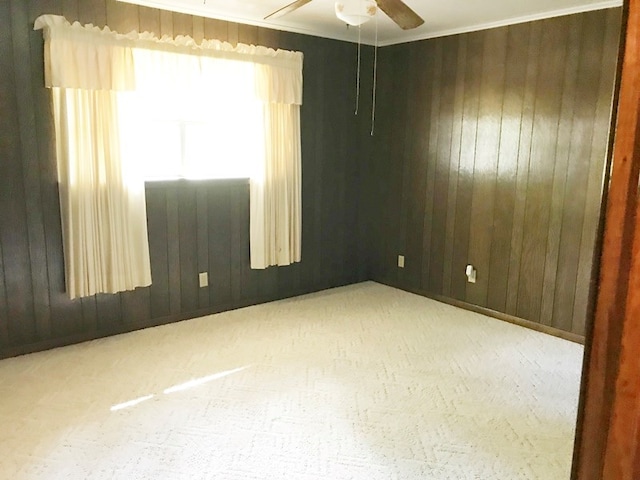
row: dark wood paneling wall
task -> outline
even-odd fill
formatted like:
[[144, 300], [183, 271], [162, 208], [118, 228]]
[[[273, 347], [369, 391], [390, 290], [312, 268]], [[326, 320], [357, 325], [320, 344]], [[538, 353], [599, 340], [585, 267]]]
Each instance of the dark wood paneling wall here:
[[[0, 2], [0, 351], [2, 357], [359, 281], [369, 278], [402, 288], [470, 303], [582, 335], [583, 331], [602, 182], [620, 18], [617, 8], [379, 49], [378, 106], [375, 135], [369, 136], [371, 78], [364, 74], [359, 117], [354, 117], [355, 45], [141, 7], [110, 0], [11, 0]], [[249, 269], [248, 224], [249, 198], [247, 181], [165, 182], [146, 188], [153, 285], [136, 291], [69, 301], [64, 291], [64, 273], [49, 92], [43, 88], [43, 35], [32, 30], [34, 18], [43, 13], [63, 14], [70, 20], [109, 26], [117, 31], [148, 30], [165, 36], [182, 34], [303, 51], [305, 55], [302, 118], [303, 175], [303, 261], [293, 266], [256, 271]], [[468, 284], [463, 273], [467, 262], [478, 267], [478, 283]], [[198, 288], [197, 273], [209, 271], [209, 288]], [[364, 48], [363, 72], [371, 68], [371, 49]], [[397, 254], [406, 255], [406, 268], [397, 269]]]
[[[0, 278], [0, 357], [27, 352], [147, 326], [365, 280], [365, 253], [359, 249], [356, 225], [360, 225], [358, 209], [362, 194], [358, 181], [361, 122], [354, 114], [355, 45], [146, 8], [110, 0], [11, 0], [0, 2]], [[49, 93], [43, 86], [43, 42], [41, 32], [33, 32], [33, 20], [43, 13], [66, 15], [67, 19], [102, 26], [107, 24], [116, 31], [147, 30], [162, 35], [187, 35], [304, 51], [305, 89], [301, 113], [303, 162], [303, 262], [292, 266], [256, 271], [249, 269], [249, 190], [247, 181], [166, 182], [147, 186], [147, 203], [153, 286], [115, 295], [100, 295], [71, 302], [64, 292], [63, 257]], [[209, 288], [199, 288], [197, 274], [209, 271]]]
[[[370, 278], [401, 288], [469, 303], [583, 336], [592, 263], [599, 213], [620, 27], [620, 9], [609, 9], [385, 48], [380, 51], [378, 129], [367, 168], [372, 189], [364, 213], [369, 222]], [[472, 264], [479, 270], [476, 284], [466, 283], [465, 265]], [[405, 269], [397, 268], [398, 254], [405, 255]]]

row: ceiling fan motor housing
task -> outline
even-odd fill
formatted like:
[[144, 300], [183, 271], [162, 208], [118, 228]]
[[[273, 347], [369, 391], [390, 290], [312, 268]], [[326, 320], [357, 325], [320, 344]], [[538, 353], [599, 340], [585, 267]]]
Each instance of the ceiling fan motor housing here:
[[362, 25], [374, 17], [377, 12], [377, 3], [373, 0], [339, 0], [335, 2], [335, 12], [337, 17], [349, 25], [354, 26]]

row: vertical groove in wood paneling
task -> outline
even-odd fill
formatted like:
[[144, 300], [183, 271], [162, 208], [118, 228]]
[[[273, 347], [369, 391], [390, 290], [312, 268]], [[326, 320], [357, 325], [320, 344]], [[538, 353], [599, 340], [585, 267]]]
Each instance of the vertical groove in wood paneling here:
[[604, 39], [601, 60], [599, 86], [593, 137], [583, 226], [582, 230], [576, 289], [571, 330], [580, 334], [585, 334], [585, 323], [589, 298], [597, 231], [600, 215], [606, 157], [612, 106], [612, 93], [614, 85], [621, 18], [620, 11], [611, 9], [607, 14]]
[[191, 17], [192, 16], [180, 13], [174, 12], [172, 13], [173, 21], [173, 36], [176, 37], [180, 35], [184, 36], [188, 36], [192, 37], [193, 33], [193, 22]]
[[[329, 222], [329, 216], [337, 214], [338, 197], [340, 189], [328, 183], [321, 182], [317, 191], [318, 195], [318, 213], [322, 227], [319, 245], [327, 245], [328, 248], [321, 248], [322, 267], [320, 277], [320, 285], [329, 285], [333, 269], [339, 261], [336, 247], [338, 242], [333, 243], [331, 239], [337, 234], [336, 224]], [[340, 149], [340, 127], [335, 123], [329, 123], [324, 129], [322, 138], [316, 137], [315, 146], [322, 145], [328, 160], [322, 171], [323, 177], [325, 172], [329, 172], [335, 168], [336, 158]], [[337, 73], [326, 79], [325, 89], [330, 92], [340, 83], [339, 78], [344, 72]], [[329, 117], [334, 106], [327, 102], [322, 103], [323, 117]], [[328, 53], [327, 49], [323, 49], [323, 56]], [[327, 54], [327, 61], [334, 61], [329, 59]]]
[[[437, 146], [442, 80], [443, 44], [441, 38], [432, 45], [433, 65], [433, 76], [431, 88], [430, 109], [430, 118], [425, 161], [427, 165], [426, 170], [426, 186], [423, 200], [424, 204], [424, 214], [422, 221], [423, 240], [422, 245], [422, 258], [421, 288], [430, 289], [430, 277], [429, 277], [432, 255], [431, 245], [433, 225], [432, 219], [434, 210], [437, 206], [434, 198], [435, 182], [435, 167], [433, 159], [437, 156]], [[422, 134], [427, 135], [427, 131]]]
[[166, 35], [172, 38], [174, 34], [173, 31], [173, 17], [171, 12], [164, 10], [160, 10], [160, 31], [159, 33], [161, 37]]
[[205, 18], [204, 23], [204, 34], [206, 39], [213, 39], [223, 41], [227, 41], [228, 37], [228, 22], [222, 20], [207, 18]]
[[238, 24], [238, 43], [241, 43], [249, 45], [256, 45], [258, 42], [258, 27], [250, 25]]
[[[465, 83], [459, 165], [458, 170], [458, 198], [456, 204], [456, 220], [454, 234], [454, 255], [452, 265], [453, 276], [451, 296], [459, 300], [465, 300], [467, 295], [466, 277], [456, 274], [465, 271], [465, 266], [469, 261], [469, 237], [470, 233], [473, 184], [473, 179], [475, 164], [478, 122], [478, 114], [480, 103], [480, 95], [484, 41], [484, 32], [476, 32], [465, 37], [466, 47]], [[438, 251], [431, 254], [438, 255]]]
[[[103, 294], [96, 294], [97, 316], [97, 322], [100, 330], [108, 330], [116, 328], [123, 323], [121, 302], [119, 295]], [[54, 320], [59, 321], [56, 317]]]
[[5, 270], [3, 264], [3, 259], [2, 244], [0, 241], [0, 349], [5, 348], [9, 346], [10, 340], [8, 325], [5, 281]]
[[[106, 25], [106, 4], [104, 0], [82, 0], [78, 2], [78, 21], [82, 24], [92, 24], [101, 28]], [[66, 19], [71, 21], [73, 20], [68, 18]]]
[[[345, 258], [345, 263], [342, 269], [343, 282], [352, 283], [364, 279], [362, 272], [366, 264], [368, 244], [362, 241], [362, 223], [360, 213], [363, 207], [362, 198], [366, 183], [363, 177], [365, 157], [361, 152], [362, 121], [355, 114], [354, 105], [356, 94], [353, 82], [357, 75], [356, 64], [353, 60], [354, 55], [357, 56], [357, 46], [350, 44], [343, 45], [345, 62], [350, 67], [346, 69], [345, 84], [351, 83], [351, 87], [344, 90], [345, 105], [342, 106], [349, 121], [349, 136], [345, 138], [344, 153], [345, 157], [351, 159], [346, 166], [345, 177], [343, 185], [345, 202], [349, 204], [345, 212], [344, 223], [354, 226], [350, 229], [342, 229], [343, 243], [342, 253]], [[370, 71], [366, 66], [368, 65], [367, 48], [360, 52], [364, 58], [361, 63]], [[369, 80], [362, 83], [366, 91], [370, 91], [369, 86]], [[356, 139], [355, 143], [350, 139]]]
[[[512, 235], [516, 194], [516, 182], [518, 167], [519, 140], [526, 79], [527, 56], [529, 47], [530, 24], [520, 24], [508, 27], [505, 73], [505, 86], [502, 110], [500, 141], [498, 157], [496, 195], [493, 216], [493, 232], [490, 257], [489, 274], [489, 287], [487, 301], [488, 308], [502, 312], [506, 310]], [[462, 275], [463, 271], [456, 274]]]
[[[378, 166], [374, 155], [375, 143], [369, 133], [370, 131], [362, 120], [358, 123], [358, 139], [357, 149], [359, 156], [358, 183], [360, 187], [360, 193], [358, 211], [359, 225], [358, 238], [360, 258], [359, 263], [359, 279], [365, 280], [372, 278], [372, 273], [376, 267], [375, 259], [379, 256], [375, 254], [380, 243], [374, 237], [374, 228], [380, 222], [374, 221], [373, 211], [376, 207], [381, 192], [375, 190], [374, 172]], [[362, 67], [367, 71], [373, 70], [374, 49], [370, 47], [362, 49]], [[363, 83], [364, 91], [370, 91], [374, 79], [370, 78]], [[371, 105], [368, 98], [362, 103], [365, 111], [369, 110]]]
[[471, 303], [486, 307], [489, 287], [491, 246], [493, 238], [493, 221], [501, 129], [503, 114], [506, 51], [508, 31], [505, 27], [485, 32], [484, 39], [481, 83], [479, 96], [478, 117], [471, 208], [471, 221], [469, 235], [469, 262], [475, 266], [478, 272], [476, 283], [467, 285], [466, 298]]
[[[392, 114], [393, 124], [391, 138], [391, 150], [394, 158], [393, 163], [394, 170], [398, 172], [393, 177], [393, 187], [395, 191], [394, 195], [398, 200], [396, 208], [396, 213], [392, 215], [391, 228], [397, 231], [396, 242], [390, 245], [389, 257], [393, 262], [398, 254], [403, 254], [407, 262], [406, 245], [408, 223], [407, 218], [410, 207], [409, 187], [412, 170], [411, 160], [407, 158], [405, 146], [407, 142], [405, 136], [407, 119], [405, 102], [394, 102], [394, 109]], [[394, 77], [397, 81], [393, 91], [408, 91], [408, 64], [408, 53], [406, 48], [401, 48], [395, 55], [397, 63], [394, 69]], [[408, 286], [407, 270], [403, 268], [397, 268], [398, 284], [404, 287]], [[409, 262], [414, 261], [410, 257]]]
[[147, 220], [152, 280], [150, 290], [151, 318], [160, 318], [171, 314], [170, 301], [169, 263], [168, 256], [168, 224], [166, 192], [154, 186], [146, 189]]
[[179, 314], [182, 310], [181, 302], [182, 298], [181, 280], [180, 257], [180, 244], [179, 209], [177, 187], [173, 186], [167, 189], [166, 194], [166, 211], [167, 221], [166, 225], [167, 229], [166, 235], [167, 241], [167, 252], [169, 291], [169, 305], [171, 314]]
[[154, 33], [157, 37], [161, 36], [161, 32], [160, 11], [155, 9], [140, 6], [139, 9], [139, 14], [140, 32], [149, 32]]
[[280, 42], [280, 32], [277, 30], [269, 29], [260, 27], [258, 30], [258, 45], [264, 46], [276, 49], [279, 48]]
[[[369, 251], [370, 271], [373, 278], [384, 281], [388, 273], [386, 250], [387, 239], [386, 224], [390, 186], [388, 180], [388, 174], [390, 150], [388, 138], [390, 129], [390, 124], [393, 120], [391, 114], [391, 103], [382, 101], [376, 106], [377, 124], [377, 135], [367, 137], [370, 131], [370, 124], [363, 121], [361, 129], [364, 140], [363, 141], [371, 151], [370, 161], [371, 165], [368, 177], [370, 181], [368, 198], [371, 203], [366, 212], [369, 226], [370, 241], [373, 245]], [[393, 91], [393, 78], [388, 69], [380, 67], [377, 85], [379, 91]], [[378, 52], [379, 65], [390, 65], [393, 49], [383, 49]], [[370, 105], [366, 103], [361, 107], [370, 110]]]
[[133, 4], [118, 2], [115, 0], [106, 0], [106, 21], [109, 28], [123, 34], [138, 30], [140, 25], [139, 18], [139, 7]]
[[[58, 0], [32, 0], [30, 2], [31, 12], [37, 12], [35, 16], [31, 15], [32, 22], [38, 16], [42, 14], [46, 14], [63, 15], [63, 3]], [[104, 4], [104, 0], [94, 0], [99, 1]]]
[[254, 301], [257, 299], [258, 293], [259, 271], [250, 268], [250, 245], [249, 238], [250, 216], [249, 191], [248, 183], [236, 192], [236, 203], [237, 209], [232, 221], [235, 225], [235, 229], [240, 240], [237, 246], [238, 262], [240, 274], [240, 298], [250, 299]]
[[572, 123], [576, 98], [575, 91], [577, 79], [579, 55], [572, 55], [572, 52], [579, 52], [579, 47], [583, 16], [574, 16], [569, 18], [568, 37], [566, 44], [567, 53], [563, 75], [563, 93], [561, 101], [557, 142], [555, 152], [555, 163], [552, 187], [550, 220], [548, 229], [544, 277], [540, 316], [540, 323], [547, 325], [552, 325], [556, 282], [564, 205], [564, 200], [567, 178], [567, 171]]
[[231, 259], [231, 264], [230, 279], [232, 300], [236, 301], [242, 299], [242, 286], [243, 288], [242, 276], [245, 265], [242, 263], [245, 257], [243, 250], [247, 243], [243, 241], [243, 225], [241, 220], [243, 217], [243, 210], [242, 193], [236, 188], [230, 192], [231, 207], [230, 212], [231, 216], [230, 221], [230, 230], [231, 240], [229, 246], [230, 250], [229, 255]]
[[207, 189], [208, 243], [209, 296], [212, 305], [220, 305], [231, 302], [231, 258], [230, 254], [231, 248], [230, 196], [228, 187], [219, 186], [214, 189]]
[[[196, 219], [197, 241], [197, 273], [208, 272], [209, 268], [209, 237], [208, 214], [208, 197], [206, 189], [202, 186], [198, 186], [196, 192]], [[198, 308], [202, 309], [208, 307], [210, 303], [209, 292], [209, 287], [198, 287]]]
[[[392, 102], [379, 101], [376, 105], [377, 129], [377, 134], [370, 137], [371, 159], [372, 165], [370, 179], [372, 208], [369, 214], [368, 222], [371, 226], [371, 233], [375, 247], [371, 249], [372, 268], [373, 277], [384, 282], [388, 282], [389, 269], [386, 251], [389, 238], [387, 221], [388, 209], [388, 201], [390, 201], [391, 182], [389, 180], [389, 171], [393, 164], [389, 161], [390, 153], [390, 144], [388, 140], [390, 133], [390, 125], [393, 120], [391, 112]], [[394, 49], [386, 48], [377, 51], [378, 65], [387, 65], [387, 68], [380, 67], [377, 79], [377, 88], [381, 91], [393, 91], [393, 76], [388, 69], [391, 65]], [[370, 133], [371, 126], [363, 121], [362, 130], [365, 136]], [[371, 107], [367, 106], [367, 111]]]
[[78, 0], [63, 0], [62, 5], [62, 15], [68, 20], [72, 22], [78, 18]]
[[[96, 331], [98, 327], [97, 304], [95, 296], [83, 298], [81, 300], [81, 310], [82, 314], [81, 318], [82, 322], [82, 331]], [[50, 338], [50, 333], [49, 336], [44, 338]]]
[[72, 21], [77, 18], [78, 14], [78, 8], [79, 0], [62, 0], [63, 10], [63, 14], [67, 19]]
[[147, 287], [140, 287], [130, 291], [125, 291], [118, 294], [121, 302], [122, 320], [124, 324], [131, 324], [133, 325], [143, 323], [143, 324], [149, 319], [151, 314], [150, 295], [150, 289]]
[[[405, 252], [408, 260], [405, 264], [405, 276], [409, 285], [420, 285], [422, 277], [422, 268], [424, 253], [422, 247], [425, 210], [425, 197], [423, 193], [426, 189], [427, 175], [427, 165], [425, 153], [428, 147], [428, 138], [427, 133], [430, 129], [431, 111], [430, 101], [432, 94], [432, 78], [431, 57], [424, 58], [418, 44], [413, 44], [410, 49], [409, 63], [426, 62], [425, 68], [419, 70], [416, 75], [409, 76], [409, 94], [406, 100], [406, 108], [408, 112], [407, 124], [405, 136], [406, 155], [412, 164], [409, 186], [405, 187], [409, 190], [409, 201], [408, 225], [412, 228], [407, 233]], [[418, 136], [413, 132], [422, 132]], [[419, 108], [413, 108], [416, 104]]]
[[[37, 142], [31, 141], [32, 132], [36, 130], [36, 119], [32, 106], [35, 101], [32, 88], [31, 55], [29, 36], [30, 32], [24, 28], [13, 34], [13, 56], [22, 60], [15, 63], [15, 77], [16, 85], [24, 85], [28, 88], [17, 88], [18, 123], [20, 127], [19, 135], [23, 162], [23, 186], [25, 193], [27, 229], [32, 286], [36, 336], [40, 338], [48, 338], [50, 334], [49, 284], [46, 270], [39, 267], [46, 264], [46, 246], [40, 181], [39, 154]], [[27, 8], [13, 8], [12, 25], [29, 25]], [[13, 6], [17, 5], [14, 1]]]
[[226, 41], [230, 43], [230, 44], [234, 46], [237, 45], [238, 41], [239, 29], [239, 25], [235, 23], [229, 22], [227, 25], [227, 36]]
[[511, 239], [507, 290], [506, 313], [516, 315], [518, 302], [521, 273], [521, 261], [525, 226], [524, 221], [525, 211], [533, 125], [535, 96], [539, 54], [539, 48], [542, 32], [540, 22], [530, 23], [525, 86], [524, 89], [522, 113], [520, 118], [519, 143], [516, 178], [515, 183], [515, 201], [513, 215], [513, 226]]
[[[323, 227], [321, 243], [329, 247], [324, 249], [326, 255], [324, 260], [323, 283], [328, 286], [335, 281], [335, 277], [341, 278], [345, 276], [347, 261], [345, 255], [346, 235], [349, 235], [342, 226], [346, 224], [346, 216], [350, 207], [346, 200], [346, 184], [349, 165], [356, 159], [350, 159], [348, 155], [347, 146], [349, 139], [353, 137], [351, 131], [357, 120], [353, 113], [352, 88], [344, 88], [352, 83], [351, 68], [347, 67], [349, 61], [353, 58], [344, 43], [336, 43], [331, 60], [346, 67], [333, 72], [325, 87], [334, 92], [332, 102], [325, 102], [326, 117], [333, 117], [346, 119], [343, 123], [333, 122], [326, 128], [324, 140], [326, 144], [327, 158], [326, 166], [328, 171], [342, 170], [343, 174], [334, 178], [332, 182], [324, 182], [322, 192], [322, 203], [320, 209]], [[337, 217], [337, 221], [332, 221], [332, 215]]]
[[[326, 91], [334, 92], [331, 101], [322, 104], [324, 118], [344, 118], [344, 122], [330, 122], [324, 130], [323, 138], [316, 137], [316, 146], [323, 143], [324, 154], [327, 158], [322, 170], [324, 178], [330, 177], [333, 170], [342, 169], [343, 175], [336, 177], [330, 182], [323, 182], [320, 189], [321, 201], [319, 208], [322, 225], [319, 245], [324, 245], [329, 248], [322, 248], [322, 262], [321, 285], [327, 286], [334, 282], [336, 276], [341, 277], [345, 275], [346, 260], [344, 256], [345, 238], [346, 231], [340, 226], [346, 221], [345, 217], [349, 208], [346, 204], [346, 190], [345, 185], [347, 180], [348, 164], [355, 160], [349, 159], [346, 147], [353, 126], [357, 120], [353, 112], [352, 81], [350, 62], [353, 57], [346, 48], [346, 44], [336, 42], [332, 54], [326, 56], [328, 62], [335, 62], [346, 67], [333, 72], [324, 82]], [[331, 215], [337, 216], [338, 221], [332, 221]], [[323, 51], [323, 55], [329, 53], [328, 49]]]
[[451, 60], [457, 62], [456, 75], [452, 81], [455, 85], [454, 101], [452, 114], [453, 120], [451, 139], [449, 183], [447, 195], [447, 207], [445, 231], [445, 237], [442, 293], [446, 296], [452, 296], [452, 283], [454, 276], [461, 278], [463, 272], [453, 271], [453, 261], [457, 203], [459, 170], [460, 163], [463, 115], [466, 55], [466, 44], [460, 37], [455, 40], [458, 45], [456, 58]]
[[572, 326], [574, 301], [576, 290], [580, 245], [582, 234], [591, 152], [598, 93], [605, 22], [606, 17], [597, 13], [584, 14], [584, 22], [580, 49], [581, 53], [578, 68], [578, 78], [575, 92], [576, 98], [569, 150], [567, 181], [565, 196], [555, 295], [553, 325], [564, 330], [570, 330]]
[[180, 311], [194, 311], [198, 309], [198, 277], [197, 264], [198, 256], [197, 243], [198, 239], [196, 197], [193, 185], [181, 185], [177, 192], [178, 210], [178, 232], [179, 278], [181, 295], [180, 300]]
[[[561, 47], [566, 43], [566, 16], [561, 18], [538, 22], [544, 33], [541, 38], [538, 53], [538, 66], [530, 154], [524, 216], [524, 232], [520, 262], [520, 272], [516, 316], [533, 321], [539, 321], [544, 273], [546, 242], [548, 232], [554, 162], [555, 146], [558, 138], [559, 116], [562, 97], [562, 76], [557, 74], [564, 68], [566, 49]], [[551, 21], [559, 27], [552, 28]]]
[[205, 37], [204, 34], [204, 18], [195, 16], [192, 16], [192, 36], [196, 44], [200, 44]]
[[[322, 245], [323, 231], [321, 206], [323, 201], [322, 190], [324, 166], [319, 160], [325, 156], [325, 132], [330, 126], [324, 122], [325, 109], [324, 102], [320, 100], [328, 93], [325, 83], [320, 80], [326, 76], [328, 58], [326, 46], [322, 45], [312, 49], [313, 54], [315, 54], [314, 68], [310, 75], [317, 75], [315, 86], [319, 96], [315, 101], [315, 109], [311, 111], [305, 109], [313, 120], [313, 124], [318, 125], [318, 129], [312, 132], [312, 141], [310, 145], [312, 149], [311, 160], [314, 164], [313, 171], [313, 177], [306, 176], [311, 182], [306, 183], [307, 189], [312, 185], [311, 191], [307, 190], [307, 198], [311, 200], [310, 204], [303, 202], [303, 215], [307, 218], [311, 217], [314, 223], [313, 236], [307, 247], [312, 250], [311, 257], [315, 260], [312, 281], [314, 285], [322, 285], [324, 280]], [[303, 177], [304, 175], [304, 158], [305, 154], [303, 151]], [[307, 206], [305, 215], [305, 205]]]
[[0, 57], [0, 110], [0, 146], [3, 157], [3, 169], [0, 178], [0, 211], [4, 225], [11, 227], [0, 228], [0, 241], [3, 247], [3, 263], [5, 270], [11, 273], [5, 275], [5, 286], [7, 293], [7, 315], [10, 343], [31, 342], [35, 340], [35, 324], [31, 280], [31, 268], [29, 256], [26, 203], [23, 180], [23, 166], [21, 160], [20, 127], [15, 120], [18, 115], [15, 69], [14, 44], [25, 32], [13, 33], [12, 28], [25, 28], [25, 25], [13, 25], [12, 18], [15, 13], [15, 8], [22, 8], [21, 4], [14, 2], [3, 2], [0, 6], [0, 49], [3, 53]]
[[[389, 163], [387, 180], [390, 184], [390, 201], [387, 210], [387, 216], [385, 220], [386, 229], [391, 235], [386, 244], [386, 252], [385, 263], [391, 267], [389, 270], [390, 276], [398, 285], [406, 286], [404, 279], [404, 270], [397, 267], [397, 254], [403, 254], [404, 242], [407, 233], [403, 228], [404, 219], [403, 214], [404, 207], [402, 186], [405, 175], [405, 160], [402, 155], [404, 124], [404, 113], [401, 102], [393, 102], [391, 110], [390, 134], [387, 140], [390, 154], [384, 161]], [[403, 48], [394, 46], [393, 59], [393, 91], [406, 91], [406, 78], [408, 70], [406, 64], [406, 59]]]
[[[447, 80], [441, 83], [438, 118], [438, 135], [435, 149], [434, 168], [432, 173], [434, 185], [430, 250], [434, 252], [444, 252], [446, 241], [447, 211], [449, 188], [449, 179], [451, 167], [451, 139], [453, 132], [453, 113], [456, 89], [456, 83], [450, 80], [457, 77], [459, 39], [452, 37], [445, 37], [442, 41], [443, 54], [442, 59], [442, 78]], [[445, 256], [442, 253], [431, 257], [428, 271], [430, 291], [437, 294], [443, 294]]]

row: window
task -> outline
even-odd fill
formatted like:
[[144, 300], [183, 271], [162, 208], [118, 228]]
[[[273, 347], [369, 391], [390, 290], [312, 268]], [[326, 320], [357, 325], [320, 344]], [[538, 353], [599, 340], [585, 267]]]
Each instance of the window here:
[[[229, 60], [207, 59], [206, 65], [197, 64], [198, 71], [202, 72], [201, 78], [184, 82], [177, 78], [168, 78], [151, 69], [148, 76], [139, 75], [135, 92], [119, 92], [119, 119], [123, 162], [140, 170], [145, 180], [227, 178], [249, 178], [264, 150], [263, 105], [254, 95], [254, 70], [249, 63]], [[185, 68], [194, 69], [193, 61], [199, 62], [199, 58], [182, 55]], [[153, 51], [155, 61], [162, 61], [163, 54]], [[141, 56], [150, 54], [146, 51], [138, 54], [136, 61], [138, 65]]]
[[90, 25], [71, 24], [62, 16], [44, 15], [35, 20], [34, 28], [45, 30], [45, 85], [52, 88], [53, 108], [64, 246], [67, 289], [71, 298], [135, 288], [151, 284], [143, 178], [206, 178], [228, 176], [249, 176], [251, 268], [262, 269], [272, 265], [287, 265], [301, 260], [301, 174], [300, 107], [302, 103], [302, 53], [241, 44], [234, 46], [215, 40], [203, 40], [199, 45], [190, 37], [158, 38], [149, 33], [121, 35], [107, 28], [100, 30]]

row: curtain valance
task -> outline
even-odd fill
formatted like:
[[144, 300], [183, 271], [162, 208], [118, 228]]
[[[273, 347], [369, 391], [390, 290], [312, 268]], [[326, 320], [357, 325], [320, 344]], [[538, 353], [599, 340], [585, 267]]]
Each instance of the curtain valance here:
[[135, 70], [132, 49], [140, 48], [223, 59], [250, 62], [256, 65], [256, 95], [263, 102], [302, 105], [302, 73], [303, 53], [258, 46], [241, 44], [234, 47], [228, 43], [215, 40], [205, 40], [198, 45], [192, 37], [184, 36], [159, 38], [148, 32], [139, 33], [134, 31], [124, 35], [105, 27], [101, 29], [90, 24], [84, 26], [77, 22], [71, 24], [64, 17], [55, 15], [42, 15], [35, 20], [34, 29], [44, 30], [45, 46], [45, 83], [47, 87], [78, 88], [96, 90], [130, 90], [135, 88]]
[[77, 22], [72, 25], [62, 16], [44, 15], [35, 20], [34, 29], [42, 29], [45, 40], [45, 87], [77, 88], [91, 90], [132, 90], [135, 84], [133, 62], [131, 47], [126, 43], [119, 43], [121, 35], [111, 31], [107, 26], [102, 30], [91, 25], [84, 27]]

